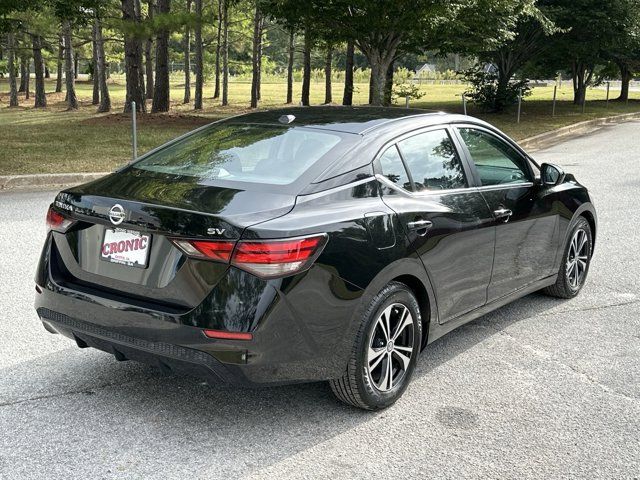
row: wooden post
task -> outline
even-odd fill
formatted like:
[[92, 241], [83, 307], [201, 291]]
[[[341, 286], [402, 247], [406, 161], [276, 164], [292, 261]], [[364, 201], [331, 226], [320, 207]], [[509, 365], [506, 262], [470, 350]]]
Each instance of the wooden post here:
[[552, 112], [552, 117], [555, 117], [556, 109], [557, 94], [557, 90], [558, 86], [556, 84], [554, 87], [553, 99]]
[[517, 120], [518, 125], [520, 123], [521, 115], [522, 94], [522, 88], [519, 89], [518, 100]]
[[606, 95], [606, 108], [610, 107], [609, 106], [610, 88], [610, 83], [608, 80], [607, 84]]

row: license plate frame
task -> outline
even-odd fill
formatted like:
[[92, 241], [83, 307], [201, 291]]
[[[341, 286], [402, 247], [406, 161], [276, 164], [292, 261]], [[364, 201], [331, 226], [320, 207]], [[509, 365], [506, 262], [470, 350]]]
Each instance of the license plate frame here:
[[[102, 237], [102, 242], [99, 254], [102, 261], [113, 264], [142, 269], [148, 268], [152, 239], [152, 235], [133, 230], [118, 228], [105, 228]], [[144, 243], [144, 247], [140, 249], [140, 243]], [[111, 252], [116, 244], [115, 252]]]

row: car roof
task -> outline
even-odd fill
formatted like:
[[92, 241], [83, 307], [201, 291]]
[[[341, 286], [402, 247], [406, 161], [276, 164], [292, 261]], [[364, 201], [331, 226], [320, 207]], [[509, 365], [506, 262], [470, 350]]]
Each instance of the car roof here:
[[[420, 109], [412, 109], [393, 107], [384, 107], [362, 106], [355, 107], [333, 106], [315, 106], [313, 107], [294, 107], [254, 112], [233, 117], [225, 121], [232, 123], [302, 126], [362, 135], [384, 128], [393, 128], [407, 121], [414, 122], [419, 119], [421, 123], [429, 124], [446, 123], [450, 120], [443, 118], [451, 116], [446, 113]], [[288, 115], [294, 116], [288, 122], [281, 118]]]

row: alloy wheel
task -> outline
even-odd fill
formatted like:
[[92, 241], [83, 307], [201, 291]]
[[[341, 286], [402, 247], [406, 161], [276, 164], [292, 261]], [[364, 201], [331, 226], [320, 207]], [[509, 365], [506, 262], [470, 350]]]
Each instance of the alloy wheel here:
[[589, 245], [587, 232], [582, 229], [577, 229], [573, 236], [570, 244], [566, 262], [566, 271], [568, 282], [572, 289], [577, 289], [581, 284], [584, 278], [587, 269], [589, 256]]
[[404, 304], [394, 303], [386, 308], [379, 316], [374, 325], [370, 340], [367, 357], [367, 373], [372, 384], [377, 390], [385, 392], [390, 390], [401, 383], [410, 364], [413, 355], [414, 335], [414, 329], [413, 318], [410, 311]]

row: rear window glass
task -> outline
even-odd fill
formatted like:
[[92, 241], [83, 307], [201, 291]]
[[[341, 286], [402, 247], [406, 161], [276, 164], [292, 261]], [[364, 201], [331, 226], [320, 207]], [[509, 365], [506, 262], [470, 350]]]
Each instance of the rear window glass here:
[[386, 150], [379, 160], [382, 172], [384, 176], [397, 185], [407, 190], [413, 190], [405, 168], [396, 146], [394, 145]]
[[328, 153], [341, 142], [342, 138], [337, 132], [327, 132], [301, 127], [284, 127], [264, 125], [246, 125], [225, 124], [212, 126], [185, 138], [133, 164], [133, 168], [155, 172], [196, 177], [202, 180], [220, 180], [285, 185], [295, 181], [316, 162]]

